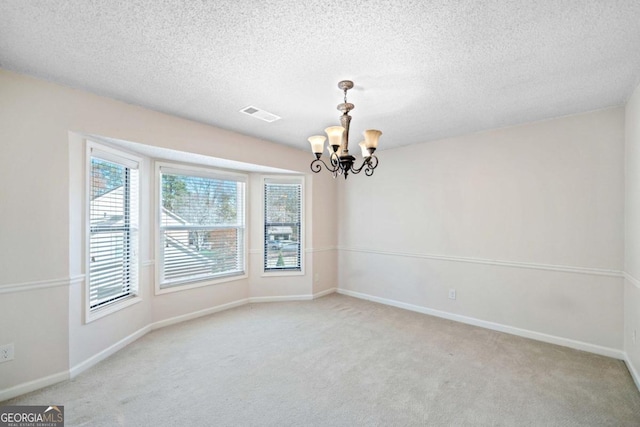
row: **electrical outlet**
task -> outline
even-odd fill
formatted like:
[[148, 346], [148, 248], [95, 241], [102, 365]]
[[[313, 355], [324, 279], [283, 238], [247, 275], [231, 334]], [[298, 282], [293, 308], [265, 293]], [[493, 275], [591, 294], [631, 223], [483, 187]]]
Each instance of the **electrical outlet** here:
[[448, 295], [449, 299], [455, 300], [456, 298], [456, 290], [454, 289], [450, 289]]
[[314, 275], [314, 279], [315, 283], [319, 283], [320, 281], [320, 276], [319, 272], [316, 272]]
[[13, 343], [0, 346], [0, 363], [12, 360], [14, 359], [14, 344]]
[[632, 337], [633, 343], [636, 343], [637, 334], [635, 328], [633, 331]]

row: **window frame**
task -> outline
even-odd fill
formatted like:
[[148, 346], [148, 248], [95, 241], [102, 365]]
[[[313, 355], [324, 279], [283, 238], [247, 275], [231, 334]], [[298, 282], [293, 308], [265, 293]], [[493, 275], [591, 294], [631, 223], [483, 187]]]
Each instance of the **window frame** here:
[[[281, 175], [263, 175], [261, 181], [261, 255], [261, 277], [303, 276], [305, 275], [305, 260], [307, 251], [305, 246], [306, 240], [305, 193], [305, 175], [299, 175], [285, 176]], [[265, 187], [268, 182], [278, 184], [297, 184], [301, 185], [300, 192], [300, 269], [296, 269], [266, 270], [265, 260], [266, 254], [266, 212]]]
[[[155, 259], [155, 295], [159, 295], [186, 290], [247, 279], [249, 275], [248, 256], [248, 237], [249, 233], [248, 220], [249, 180], [248, 174], [216, 168], [168, 161], [156, 161], [154, 163], [154, 178], [155, 198], [154, 202], [155, 218], [155, 241], [154, 245]], [[244, 183], [243, 205], [244, 213], [242, 266], [244, 272], [240, 274], [218, 277], [187, 280], [163, 288], [161, 280], [164, 267], [164, 251], [161, 247], [162, 237], [162, 170], [171, 174], [177, 174], [214, 179], [232, 180]]]
[[[84, 263], [85, 279], [84, 288], [84, 315], [85, 324], [89, 323], [143, 301], [140, 292], [140, 278], [141, 266], [140, 253], [141, 241], [140, 237], [141, 231], [141, 188], [143, 173], [143, 159], [133, 154], [104, 145], [91, 140], [86, 140], [85, 155], [85, 171], [84, 176], [85, 180], [84, 203]], [[95, 307], [91, 307], [90, 295], [91, 289], [90, 261], [91, 257], [91, 212], [92, 158], [96, 158], [121, 165], [129, 169], [134, 169], [138, 170], [137, 183], [136, 218], [130, 215], [130, 219], [134, 219], [137, 226], [132, 229], [137, 235], [136, 245], [128, 249], [134, 253], [132, 261], [135, 265], [135, 276], [129, 286], [129, 294]]]

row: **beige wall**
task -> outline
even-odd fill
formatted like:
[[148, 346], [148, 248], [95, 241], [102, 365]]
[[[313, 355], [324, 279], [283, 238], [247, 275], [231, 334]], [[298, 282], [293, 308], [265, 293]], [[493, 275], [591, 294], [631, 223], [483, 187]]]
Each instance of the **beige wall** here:
[[[0, 225], [0, 325], [0, 344], [15, 343], [15, 360], [0, 364], [0, 390], [28, 390], [30, 381], [55, 382], [91, 358], [137, 333], [145, 332], [150, 325], [254, 296], [279, 297], [294, 295], [310, 295], [316, 289], [312, 284], [312, 271], [317, 270], [328, 272], [323, 278], [326, 288], [336, 287], [335, 258], [315, 255], [314, 236], [323, 247], [336, 247], [335, 227], [330, 228], [332, 219], [314, 218], [328, 213], [335, 204], [335, 183], [329, 176], [309, 174], [310, 153], [193, 122], [36, 79], [0, 70]], [[84, 202], [83, 177], [83, 135], [97, 135], [165, 148], [300, 172], [306, 176], [307, 191], [311, 198], [307, 200], [311, 228], [307, 230], [306, 275], [286, 279], [286, 286], [279, 286], [277, 279], [253, 280], [259, 265], [261, 243], [253, 234], [249, 241], [249, 268], [252, 277], [243, 280], [155, 296], [152, 212], [146, 208], [141, 213], [141, 302], [88, 324], [84, 324], [83, 307], [82, 215]], [[250, 228], [259, 222], [253, 207], [262, 193], [253, 191], [250, 203]], [[152, 203], [151, 179], [142, 183], [142, 194]], [[143, 166], [152, 173], [150, 160], [146, 159]], [[306, 142], [301, 141], [301, 149], [306, 149]]]
[[[608, 354], [620, 356], [623, 345], [623, 283], [622, 279], [624, 183], [624, 109], [618, 108], [382, 151], [380, 165], [372, 178], [351, 181], [340, 187], [341, 221], [339, 225], [339, 286], [343, 291], [381, 298], [460, 320]], [[448, 299], [448, 289], [457, 289], [457, 300]]]
[[[640, 222], [639, 218], [640, 164], [640, 97], [638, 90], [625, 109], [617, 108], [378, 152], [381, 163], [373, 177], [356, 176], [346, 181], [308, 173], [311, 154], [1, 70], [0, 74], [0, 344], [14, 342], [16, 359], [0, 365], [0, 392], [47, 378], [53, 383], [95, 356], [150, 326], [213, 307], [253, 298], [293, 297], [330, 290], [338, 284], [342, 290], [460, 320], [578, 347], [605, 354], [625, 350], [635, 365], [640, 367], [640, 351], [630, 339], [633, 329], [640, 329], [640, 280]], [[261, 277], [259, 175], [251, 175], [249, 213], [249, 279], [154, 296], [154, 250], [152, 229], [141, 230], [141, 303], [85, 325], [83, 318], [82, 207], [84, 203], [82, 134], [93, 134], [193, 153], [297, 171], [305, 175], [307, 199], [305, 217], [310, 227], [306, 230], [305, 275], [283, 278]], [[626, 198], [624, 182], [625, 110], [626, 114]], [[143, 182], [142, 194], [150, 194], [151, 180]], [[626, 206], [626, 262], [624, 236], [624, 202]], [[457, 290], [457, 300], [447, 299], [447, 291]], [[148, 223], [153, 213], [147, 210], [141, 213]], [[622, 278], [623, 267], [629, 276], [625, 283]]]
[[[624, 296], [625, 300], [624, 313], [625, 322], [624, 341], [624, 346], [631, 369], [635, 371], [636, 380], [640, 379], [637, 374], [640, 370], [640, 329], [640, 85], [630, 99], [626, 107], [625, 126], [626, 135], [625, 172], [625, 260], [624, 270], [626, 274]], [[634, 341], [634, 331], [636, 336]]]

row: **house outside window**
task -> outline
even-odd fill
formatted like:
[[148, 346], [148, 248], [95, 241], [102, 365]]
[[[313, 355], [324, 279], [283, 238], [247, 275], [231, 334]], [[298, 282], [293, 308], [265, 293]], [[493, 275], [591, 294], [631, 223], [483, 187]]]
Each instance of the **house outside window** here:
[[160, 163], [158, 167], [159, 175], [159, 203], [158, 264], [159, 290], [182, 289], [187, 287], [202, 286], [225, 280], [246, 277], [246, 264], [245, 199], [246, 175]]
[[302, 272], [303, 258], [302, 220], [303, 216], [303, 178], [264, 178], [264, 252], [263, 267], [265, 273], [290, 272]]

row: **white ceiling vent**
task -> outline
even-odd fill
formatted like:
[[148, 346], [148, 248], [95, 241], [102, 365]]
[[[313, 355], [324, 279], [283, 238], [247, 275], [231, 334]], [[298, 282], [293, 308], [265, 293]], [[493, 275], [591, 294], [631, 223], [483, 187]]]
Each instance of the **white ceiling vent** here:
[[268, 122], [273, 122], [280, 119], [280, 117], [276, 115], [260, 109], [252, 106], [248, 106], [240, 110], [240, 112], [244, 113], [258, 119]]

